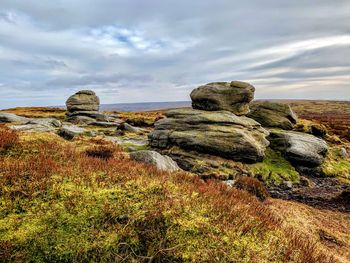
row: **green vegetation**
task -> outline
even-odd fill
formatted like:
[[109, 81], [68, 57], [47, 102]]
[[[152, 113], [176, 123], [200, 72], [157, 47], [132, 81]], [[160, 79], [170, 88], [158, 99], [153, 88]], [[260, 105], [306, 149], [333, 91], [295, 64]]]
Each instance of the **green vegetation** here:
[[266, 156], [263, 161], [264, 162], [248, 165], [247, 164], [247, 169], [251, 172], [254, 177], [259, 177], [269, 185], [278, 185], [285, 181], [290, 181], [295, 183], [299, 182], [299, 174], [291, 164], [283, 157], [281, 153], [268, 148], [266, 152]]
[[[328, 262], [328, 257], [324, 255], [302, 237], [286, 228], [282, 222], [272, 211], [267, 204], [262, 203], [245, 191], [230, 188], [217, 180], [205, 182], [197, 177], [184, 173], [167, 173], [158, 171], [153, 167], [131, 161], [119, 147], [97, 139], [78, 139], [68, 142], [53, 134], [34, 133], [29, 135], [23, 134], [0, 154], [0, 262], [7, 262]], [[272, 165], [271, 161], [265, 165]]]
[[340, 157], [340, 148], [338, 147], [331, 147], [329, 151], [328, 155], [324, 163], [321, 167], [322, 172], [325, 176], [332, 177], [336, 177], [342, 180], [343, 181], [350, 183], [350, 162], [348, 159]]

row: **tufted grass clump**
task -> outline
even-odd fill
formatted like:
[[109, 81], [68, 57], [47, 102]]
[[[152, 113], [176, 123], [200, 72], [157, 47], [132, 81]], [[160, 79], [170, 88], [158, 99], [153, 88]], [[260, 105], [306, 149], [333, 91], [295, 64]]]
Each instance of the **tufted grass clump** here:
[[327, 262], [328, 258], [314, 247], [310, 247], [300, 236], [296, 235], [298, 243], [285, 232], [282, 222], [266, 204], [259, 202], [257, 198], [245, 191], [230, 188], [217, 180], [204, 181], [197, 177], [183, 173], [174, 173], [160, 172], [156, 168], [127, 159], [120, 148], [115, 148], [113, 156], [106, 158], [86, 154], [86, 149], [100, 149], [113, 146], [96, 139], [66, 142], [53, 135], [41, 137], [33, 134], [22, 138], [21, 144], [15, 145], [12, 153], [0, 155], [0, 262], [306, 262]]

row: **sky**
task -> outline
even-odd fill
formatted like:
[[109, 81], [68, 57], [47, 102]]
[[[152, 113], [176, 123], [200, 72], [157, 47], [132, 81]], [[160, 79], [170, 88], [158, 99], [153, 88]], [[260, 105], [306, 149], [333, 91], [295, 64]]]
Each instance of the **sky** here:
[[198, 86], [209, 82], [239, 80], [248, 82], [256, 87], [255, 97], [259, 99], [327, 99], [350, 100], [350, 0], [295, 0], [291, 1], [271, 0], [109, 0], [59, 0], [51, 1], [25, 0], [0, 0], [0, 108], [20, 106], [46, 106], [63, 105], [68, 96], [82, 89], [92, 89], [98, 94], [102, 104], [138, 102], [175, 101], [189, 100], [189, 92]]

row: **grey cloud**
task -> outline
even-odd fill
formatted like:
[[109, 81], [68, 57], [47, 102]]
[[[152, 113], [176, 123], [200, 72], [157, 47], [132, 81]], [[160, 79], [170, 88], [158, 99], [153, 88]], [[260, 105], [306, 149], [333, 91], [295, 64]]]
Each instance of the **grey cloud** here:
[[[252, 82], [257, 87], [257, 97], [266, 98], [319, 98], [350, 98], [350, 91], [347, 85], [350, 65], [349, 58], [350, 42], [337, 43], [341, 36], [350, 38], [350, 2], [345, 0], [314, 0], [306, 1], [250, 0], [246, 1], [218, 0], [187, 1], [157, 0], [79, 0], [43, 1], [1, 0], [0, 8], [0, 107], [28, 104], [49, 105], [63, 104], [66, 96], [83, 87], [89, 87], [96, 90], [105, 103], [148, 101], [185, 100], [193, 87], [206, 82], [238, 79]], [[310, 46], [304, 45], [304, 41], [311, 41]], [[326, 43], [318, 47], [317, 41]]]

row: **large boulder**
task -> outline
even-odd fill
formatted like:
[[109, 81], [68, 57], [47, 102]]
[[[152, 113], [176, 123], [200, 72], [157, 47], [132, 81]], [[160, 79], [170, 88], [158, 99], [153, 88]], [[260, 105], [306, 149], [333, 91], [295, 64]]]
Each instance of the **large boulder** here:
[[268, 139], [270, 142], [270, 147], [283, 153], [290, 162], [296, 166], [301, 167], [316, 167], [322, 164], [326, 155], [328, 151], [328, 147], [325, 141], [312, 135], [298, 132], [287, 131], [271, 130]]
[[257, 162], [262, 160], [264, 156], [265, 150], [269, 143], [266, 139], [269, 133], [258, 123], [252, 119], [245, 117], [240, 117], [228, 111], [222, 111], [212, 112], [188, 109], [180, 109], [176, 110], [172, 110], [166, 113], [167, 118], [160, 120], [155, 123], [155, 130], [149, 136], [150, 145], [156, 148], [165, 149], [174, 146], [187, 150], [194, 150], [198, 152], [206, 153], [223, 157], [228, 159], [249, 162]]
[[180, 169], [176, 162], [171, 159], [170, 157], [162, 155], [155, 151], [143, 150], [145, 151], [137, 151], [130, 153], [130, 158], [134, 160], [156, 166], [158, 170], [171, 172], [180, 170]]
[[66, 102], [66, 106], [68, 111], [70, 112], [79, 111], [98, 111], [100, 102], [94, 91], [88, 90], [81, 90], [74, 94], [74, 95], [70, 96]]
[[195, 109], [210, 111], [218, 111], [222, 110], [229, 111], [237, 115], [246, 115], [249, 111], [249, 103], [253, 100], [254, 96], [255, 88], [248, 83], [236, 81], [230, 82], [219, 82], [209, 83], [205, 85], [199, 87], [193, 90], [191, 94], [192, 103], [192, 107]]
[[264, 127], [269, 127], [280, 128], [286, 130], [291, 130], [297, 121], [297, 117], [289, 105], [266, 101], [261, 102], [255, 102], [250, 105], [250, 112], [247, 116], [255, 120], [260, 123]]

